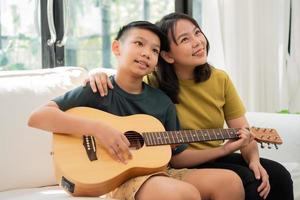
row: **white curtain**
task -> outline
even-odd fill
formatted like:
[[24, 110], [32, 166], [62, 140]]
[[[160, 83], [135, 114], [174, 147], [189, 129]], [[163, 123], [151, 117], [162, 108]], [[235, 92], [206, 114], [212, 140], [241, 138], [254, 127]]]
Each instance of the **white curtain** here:
[[300, 1], [298, 0], [292, 0], [291, 5], [292, 5], [291, 20], [291, 29], [290, 48], [290, 52], [287, 56], [287, 66], [284, 72], [286, 78], [287, 94], [287, 99], [288, 105], [290, 112], [299, 112], [300, 114]]
[[[294, 45], [298, 44], [298, 47], [291, 48], [291, 57], [287, 53], [288, 46], [290, 7], [290, 1], [284, 0], [201, 0], [197, 0], [202, 3], [202, 27], [208, 38], [212, 47], [208, 61], [217, 67], [224, 68], [230, 75], [235, 84], [240, 95], [249, 111], [275, 112], [285, 108], [299, 107], [299, 101], [300, 93], [297, 97], [295, 90], [299, 91], [299, 26], [299, 21], [292, 21], [293, 28], [298, 22], [298, 28], [292, 31], [291, 43]], [[293, 5], [293, 19], [299, 18], [299, 0], [294, 0]], [[294, 7], [298, 6], [298, 12]], [[194, 17], [198, 14], [194, 12]]]

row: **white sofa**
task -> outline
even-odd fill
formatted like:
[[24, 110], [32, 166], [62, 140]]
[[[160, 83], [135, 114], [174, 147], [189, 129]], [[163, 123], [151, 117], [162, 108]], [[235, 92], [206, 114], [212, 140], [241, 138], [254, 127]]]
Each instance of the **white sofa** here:
[[[52, 138], [51, 134], [35, 129], [27, 127], [27, 120], [30, 113], [34, 108], [67, 91], [82, 83], [83, 79], [88, 75], [85, 69], [77, 67], [61, 67], [61, 68], [37, 70], [5, 72], [0, 72], [0, 155], [0, 199], [14, 200], [51, 199], [55, 200], [68, 199], [72, 198], [66, 193], [56, 184], [52, 162], [51, 151], [51, 142]], [[275, 114], [265, 113], [247, 113], [247, 117], [252, 125], [262, 127], [271, 127], [276, 128], [283, 138], [284, 142], [278, 150], [265, 148], [261, 150], [261, 156], [273, 159], [282, 163], [286, 166], [292, 175], [294, 183], [295, 199], [300, 200], [300, 115]], [[81, 198], [77, 197], [71, 199], [93, 199], [84, 197]]]

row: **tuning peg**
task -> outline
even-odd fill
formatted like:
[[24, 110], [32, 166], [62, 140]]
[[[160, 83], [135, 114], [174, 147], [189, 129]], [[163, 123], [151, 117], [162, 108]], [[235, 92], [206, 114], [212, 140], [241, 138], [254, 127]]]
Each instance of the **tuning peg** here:
[[277, 144], [274, 144], [275, 148], [278, 149], [278, 148]]
[[264, 148], [265, 147], [261, 141], [260, 144], [261, 148]]
[[270, 144], [271, 143], [267, 143], [268, 147], [268, 149], [271, 149], [272, 148]]

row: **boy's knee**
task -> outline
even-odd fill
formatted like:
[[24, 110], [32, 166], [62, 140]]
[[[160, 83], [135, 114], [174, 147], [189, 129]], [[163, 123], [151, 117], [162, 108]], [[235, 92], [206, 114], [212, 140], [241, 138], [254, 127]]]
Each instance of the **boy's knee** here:
[[244, 199], [245, 195], [245, 193], [243, 183], [240, 177], [236, 173], [232, 171], [228, 171], [227, 174], [226, 179], [227, 179], [225, 183], [230, 183], [226, 189], [228, 192], [236, 195], [236, 197], [241, 197], [237, 199]]
[[200, 193], [196, 187], [191, 184], [184, 182], [180, 183], [182, 184], [177, 184], [172, 187], [173, 188], [168, 187], [167, 189], [162, 189], [164, 193], [168, 198], [168, 199], [177, 200], [201, 200], [201, 196]]
[[162, 199], [183, 200], [201, 200], [200, 192], [198, 191], [196, 187], [191, 184], [166, 177], [165, 177], [156, 176], [149, 179], [148, 180], [139, 190], [135, 197], [139, 200], [158, 199]]
[[176, 193], [174, 188], [174, 191], [170, 191], [174, 196], [177, 200], [176, 196], [181, 198], [177, 198], [179, 199], [186, 200], [201, 200], [201, 196], [200, 193], [196, 187], [191, 184], [186, 183], [186, 184], [181, 185], [180, 187], [176, 188]]
[[236, 172], [231, 172], [231, 177], [232, 181], [236, 187], [244, 188], [243, 187], [243, 183], [241, 179], [238, 175], [239, 174], [234, 173]]
[[243, 183], [241, 179], [238, 174], [237, 174], [233, 171], [229, 170], [225, 170], [226, 172], [225, 171], [225, 176], [224, 176], [226, 180], [223, 181], [234, 183], [237, 186], [239, 186], [243, 187]]

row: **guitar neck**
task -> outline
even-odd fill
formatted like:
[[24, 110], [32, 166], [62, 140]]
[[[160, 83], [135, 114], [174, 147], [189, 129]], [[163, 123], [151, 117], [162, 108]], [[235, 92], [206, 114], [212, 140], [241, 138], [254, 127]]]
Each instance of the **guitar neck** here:
[[154, 146], [163, 145], [178, 144], [209, 141], [219, 140], [232, 139], [237, 139], [238, 137], [237, 133], [238, 129], [230, 128], [226, 129], [213, 129], [191, 130], [170, 131], [158, 132], [145, 132], [141, 135], [143, 135], [146, 146]]

